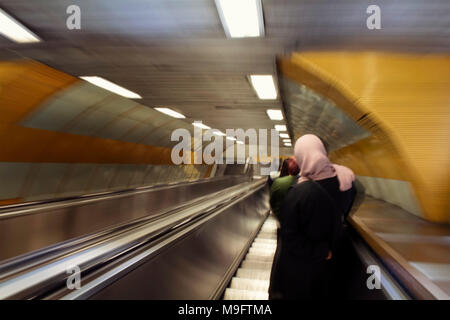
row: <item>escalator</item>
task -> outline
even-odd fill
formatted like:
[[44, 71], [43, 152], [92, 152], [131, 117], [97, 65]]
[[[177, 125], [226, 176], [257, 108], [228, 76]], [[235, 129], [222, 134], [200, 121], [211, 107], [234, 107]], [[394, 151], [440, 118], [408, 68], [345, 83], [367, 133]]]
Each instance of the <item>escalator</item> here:
[[[337, 300], [407, 300], [411, 298], [406, 291], [390, 273], [381, 260], [369, 247], [352, 227], [347, 226], [344, 235], [340, 254], [338, 258], [335, 274], [331, 287], [330, 299]], [[253, 242], [240, 266], [224, 294], [223, 300], [267, 300], [270, 276], [277, 243], [276, 237], [277, 223], [276, 219], [271, 214], [267, 219]], [[380, 288], [369, 289], [366, 282], [370, 275], [367, 271], [368, 266], [377, 266], [380, 271]]]
[[[0, 212], [0, 226], [3, 248], [10, 247], [2, 252], [0, 264], [0, 299], [187, 299], [262, 300], [268, 299], [269, 278], [276, 246], [276, 220], [269, 212], [267, 185], [265, 179], [253, 179], [230, 176], [224, 178], [134, 190], [118, 193], [97, 195], [51, 202], [13, 206]], [[334, 285], [333, 299], [414, 299], [429, 298], [418, 289], [418, 281], [399, 273], [392, 260], [380, 255], [375, 242], [369, 244], [353, 218], [346, 230]], [[374, 290], [367, 287], [368, 266], [379, 266], [382, 288]], [[68, 271], [78, 269], [82, 288], [76, 290], [68, 285], [73, 275]], [[92, 219], [85, 219], [89, 212]], [[14, 229], [10, 226], [21, 226]]]
[[[0, 212], [0, 229], [4, 230], [2, 246], [6, 248], [9, 241], [21, 239], [20, 243], [2, 252], [4, 258], [0, 264], [0, 299], [214, 299], [221, 295], [250, 241], [259, 229], [268, 212], [268, 194], [265, 180], [230, 176], [218, 179], [128, 191], [120, 193], [106, 194], [10, 207]], [[71, 278], [70, 270], [78, 270], [82, 288], [76, 290], [68, 285]], [[31, 230], [27, 235], [23, 230]], [[91, 218], [85, 218], [89, 213]]]

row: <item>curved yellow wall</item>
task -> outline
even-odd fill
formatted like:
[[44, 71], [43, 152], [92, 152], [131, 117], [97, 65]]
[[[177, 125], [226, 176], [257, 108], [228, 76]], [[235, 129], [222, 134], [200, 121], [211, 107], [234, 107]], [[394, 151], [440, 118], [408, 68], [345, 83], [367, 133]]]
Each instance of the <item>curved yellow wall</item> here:
[[410, 181], [421, 206], [424, 218], [432, 221], [450, 222], [449, 192], [450, 188], [450, 56], [430, 54], [407, 54], [372, 52], [307, 52], [294, 54], [279, 61], [282, 74], [304, 84], [333, 101], [361, 125], [372, 132], [372, 136], [350, 146], [336, 151], [332, 156], [335, 161], [352, 167], [357, 174], [367, 176]]
[[0, 206], [30, 200], [38, 200], [137, 187], [145, 185], [208, 177], [211, 171], [206, 165], [198, 165], [174, 166], [171, 160], [170, 133], [174, 128], [184, 127], [191, 128], [190, 124], [171, 118], [131, 100], [126, 99], [59, 71], [34, 61], [22, 60], [11, 62], [0, 62]]
[[21, 126], [19, 122], [44, 103], [47, 99], [80, 80], [76, 78], [41, 64], [31, 61], [13, 63], [11, 62], [0, 63], [0, 103], [1, 107], [0, 130], [0, 161], [27, 162], [75, 162], [114, 163], [139, 163], [170, 164], [170, 148], [151, 146], [97, 137], [78, 135], [36, 128], [29, 128]]

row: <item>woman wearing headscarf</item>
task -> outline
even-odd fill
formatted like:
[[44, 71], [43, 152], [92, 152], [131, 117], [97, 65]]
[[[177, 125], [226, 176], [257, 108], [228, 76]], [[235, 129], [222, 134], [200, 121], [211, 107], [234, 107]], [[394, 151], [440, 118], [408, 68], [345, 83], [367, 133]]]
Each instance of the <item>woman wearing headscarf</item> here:
[[353, 172], [345, 167], [331, 164], [328, 158], [326, 149], [319, 137], [308, 133], [297, 140], [294, 149], [296, 161], [300, 169], [300, 177], [297, 184], [289, 189], [281, 209], [282, 221], [280, 231], [280, 236], [282, 245], [279, 249], [273, 265], [269, 293], [270, 299], [327, 299], [333, 264], [333, 255], [337, 250], [342, 232], [343, 225], [342, 221], [350, 209], [352, 198], [348, 194], [355, 194], [353, 183], [355, 179]]

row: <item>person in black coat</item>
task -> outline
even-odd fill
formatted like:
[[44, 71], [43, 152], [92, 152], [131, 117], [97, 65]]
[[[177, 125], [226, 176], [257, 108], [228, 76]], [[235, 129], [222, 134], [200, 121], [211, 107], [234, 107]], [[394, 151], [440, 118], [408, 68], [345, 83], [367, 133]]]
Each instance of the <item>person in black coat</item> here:
[[303, 136], [297, 140], [294, 150], [297, 163], [300, 169], [300, 178], [297, 184], [290, 188], [281, 209], [280, 236], [272, 270], [269, 292], [269, 299], [328, 299], [329, 288], [333, 272], [335, 256], [338, 252], [343, 228], [343, 222], [351, 207], [355, 192], [354, 182], [355, 177], [352, 171], [348, 168], [330, 163], [323, 143], [317, 136], [309, 134]]

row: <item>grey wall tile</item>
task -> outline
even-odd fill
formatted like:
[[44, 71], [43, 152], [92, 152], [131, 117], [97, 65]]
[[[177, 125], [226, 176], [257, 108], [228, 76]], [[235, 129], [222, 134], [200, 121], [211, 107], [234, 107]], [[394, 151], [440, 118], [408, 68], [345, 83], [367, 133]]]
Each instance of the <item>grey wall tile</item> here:
[[20, 193], [22, 186], [24, 183], [28, 172], [31, 166], [31, 163], [7, 162], [0, 162], [0, 200], [7, 199], [17, 198], [21, 196]]
[[88, 164], [81, 163], [79, 164], [70, 164], [70, 174], [68, 178], [63, 185], [58, 195], [62, 197], [73, 196], [77, 196], [82, 195], [87, 193], [87, 189], [90, 181], [97, 165], [95, 164]]
[[123, 189], [127, 189], [130, 181], [133, 177], [136, 169], [134, 164], [121, 164], [117, 165], [117, 171], [110, 185], [110, 189], [118, 190]]
[[107, 191], [112, 179], [113, 179], [117, 169], [117, 164], [98, 164], [96, 168], [95, 172], [90, 182], [88, 193], [94, 193]]
[[29, 188], [24, 195], [24, 199], [27, 201], [41, 200], [45, 199], [49, 199], [57, 197], [59, 189], [62, 185], [63, 180], [66, 176], [68, 174], [69, 164], [61, 163], [40, 163], [37, 167], [37, 173], [33, 176], [33, 180]]
[[114, 98], [108, 101], [108, 103], [103, 106], [102, 107], [102, 111], [111, 113], [117, 116], [119, 116], [126, 112], [127, 112], [134, 108], [138, 106], [138, 104], [134, 101], [114, 94]]
[[95, 136], [97, 132], [101, 131], [108, 123], [114, 120], [116, 116], [114, 114], [101, 111], [101, 109], [97, 109], [87, 114], [74, 124], [68, 131], [69, 133], [83, 135], [91, 136]]
[[398, 206], [411, 213], [418, 216], [422, 216], [421, 209], [413, 190], [410, 182], [406, 181], [364, 176], [357, 176], [358, 180], [364, 185], [367, 194], [375, 198], [380, 199]]
[[135, 167], [134, 172], [129, 184], [129, 187], [133, 188], [143, 186], [144, 182], [145, 174], [147, 169], [147, 165], [135, 165]]
[[43, 129], [59, 131], [63, 128], [79, 114], [91, 106], [106, 98], [110, 93], [97, 87], [84, 82], [80, 82], [64, 90], [47, 101], [21, 124], [27, 127], [39, 128]]
[[120, 117], [122, 118], [116, 118], [116, 120], [112, 123], [111, 123], [106, 127], [96, 133], [96, 136], [109, 139], [119, 140], [130, 130], [139, 123], [135, 120], [130, 119], [125, 117]]

